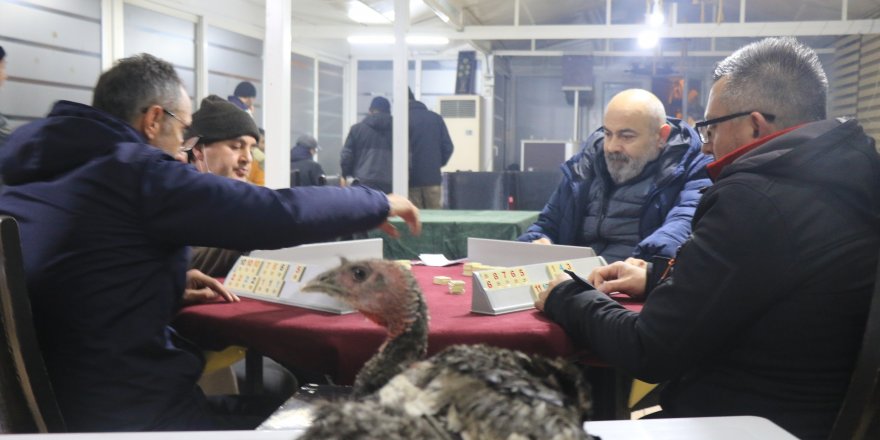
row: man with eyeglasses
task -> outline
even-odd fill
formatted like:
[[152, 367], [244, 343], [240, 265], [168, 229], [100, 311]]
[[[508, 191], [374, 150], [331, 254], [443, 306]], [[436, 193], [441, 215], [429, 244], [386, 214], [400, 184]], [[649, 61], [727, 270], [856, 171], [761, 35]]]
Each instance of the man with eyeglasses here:
[[[880, 163], [874, 142], [855, 120], [826, 119], [827, 78], [814, 51], [791, 38], [768, 38], [743, 47], [717, 65], [704, 120], [696, 125], [716, 161], [707, 167], [715, 184], [706, 191], [695, 214], [692, 237], [681, 247], [673, 265], [655, 263], [646, 267], [620, 262], [594, 270], [587, 278], [598, 290], [588, 289], [570, 282], [553, 283], [535, 305], [563, 327], [578, 343], [585, 344], [608, 363], [648, 382], [665, 382], [660, 399], [663, 417], [750, 415], [766, 417], [802, 439], [827, 439], [844, 398], [860, 347], [875, 279], [880, 241]], [[641, 313], [626, 311], [605, 294], [617, 291], [646, 300]]]
[[581, 152], [562, 164], [563, 178], [536, 221], [518, 240], [544, 244], [589, 246], [609, 263], [629, 258], [648, 259], [658, 256], [672, 257], [679, 246], [689, 237], [691, 219], [700, 197], [700, 190], [710, 184], [705, 168], [712, 158], [701, 154], [698, 136], [690, 126], [676, 118], [667, 118], [663, 105], [657, 97], [646, 90], [630, 89], [617, 94], [609, 101], [604, 117], [604, 125], [587, 139]]
[[187, 293], [237, 299], [211, 278], [187, 276], [188, 244], [236, 249], [276, 248], [323, 240], [379, 226], [394, 235], [387, 218], [401, 215], [415, 233], [421, 231], [417, 209], [404, 198], [360, 187], [271, 190], [221, 176], [203, 173], [177, 160], [191, 116], [191, 101], [172, 65], [145, 53], [121, 60], [97, 80], [92, 106], [65, 101], [57, 102], [46, 118], [29, 123], [12, 134], [0, 155], [0, 170], [9, 184], [0, 197], [0, 213], [19, 220], [25, 269], [40, 346], [64, 421], [71, 432], [255, 428], [274, 408], [247, 408], [231, 400], [209, 401], [196, 385], [205, 364], [199, 350], [177, 335], [169, 324]]

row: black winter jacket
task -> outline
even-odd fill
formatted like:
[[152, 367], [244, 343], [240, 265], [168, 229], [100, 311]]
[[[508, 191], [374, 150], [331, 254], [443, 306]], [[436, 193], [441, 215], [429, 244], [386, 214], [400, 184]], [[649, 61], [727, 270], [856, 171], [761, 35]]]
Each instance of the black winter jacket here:
[[[321, 178], [324, 174], [324, 170], [319, 163], [315, 162], [308, 147], [298, 145], [291, 149], [290, 178], [290, 186], [318, 186], [321, 185]], [[299, 177], [299, 183], [297, 185], [295, 179], [296, 175], [295, 171], [298, 171]]]
[[422, 102], [411, 100], [409, 104], [409, 138], [410, 160], [409, 187], [437, 186], [441, 184], [441, 167], [445, 166], [452, 154], [454, 147], [445, 122], [439, 114], [429, 110]]
[[392, 178], [392, 115], [382, 112], [376, 112], [366, 116], [363, 121], [352, 126], [341, 153], [341, 164], [342, 175], [348, 177], [355, 177], [363, 184], [387, 192], [391, 192]]
[[873, 141], [856, 121], [827, 120], [808, 124], [766, 142], [727, 165], [702, 199], [695, 214], [692, 238], [681, 247], [673, 275], [652, 289], [640, 314], [625, 310], [611, 298], [595, 290], [582, 291], [570, 282], [559, 285], [551, 294], [544, 309], [576, 342], [591, 347], [603, 360], [646, 381], [668, 383], [661, 396], [662, 409], [670, 416], [756, 415], [766, 417], [801, 438], [826, 438], [843, 400], [864, 331], [880, 246], [880, 163]]

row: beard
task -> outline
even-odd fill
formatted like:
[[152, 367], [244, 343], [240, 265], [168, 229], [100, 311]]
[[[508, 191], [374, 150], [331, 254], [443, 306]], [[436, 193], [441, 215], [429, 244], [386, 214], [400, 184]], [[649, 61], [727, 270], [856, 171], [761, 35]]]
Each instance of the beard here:
[[622, 184], [640, 175], [647, 163], [654, 158], [645, 156], [641, 157], [631, 157], [621, 152], [614, 152], [610, 153], [605, 153], [605, 159], [608, 171], [613, 182], [618, 185]]

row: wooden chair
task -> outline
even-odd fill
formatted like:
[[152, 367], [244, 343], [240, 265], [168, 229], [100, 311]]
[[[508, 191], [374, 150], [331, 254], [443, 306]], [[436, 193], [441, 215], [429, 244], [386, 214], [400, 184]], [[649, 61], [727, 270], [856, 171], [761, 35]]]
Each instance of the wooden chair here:
[[17, 222], [12, 217], [0, 216], [0, 318], [2, 322], [0, 358], [0, 433], [60, 432], [66, 429], [38, 346], [26, 284]]
[[880, 262], [878, 262], [878, 271], [861, 349], [845, 399], [832, 430], [830, 438], [834, 440], [855, 439], [880, 439], [880, 385], [880, 329]]

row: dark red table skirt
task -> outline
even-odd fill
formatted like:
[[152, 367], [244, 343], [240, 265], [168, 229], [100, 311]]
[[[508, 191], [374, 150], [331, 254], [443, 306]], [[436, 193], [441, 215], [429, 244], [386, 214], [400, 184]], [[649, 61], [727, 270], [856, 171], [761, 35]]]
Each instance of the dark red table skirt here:
[[[181, 334], [205, 348], [218, 350], [230, 345], [245, 346], [282, 363], [329, 375], [339, 384], [350, 384], [359, 369], [375, 352], [384, 339], [384, 330], [359, 314], [337, 315], [281, 304], [243, 298], [240, 303], [214, 303], [190, 306], [182, 310], [174, 321], [174, 326]], [[429, 355], [451, 345], [482, 343], [549, 356], [581, 357], [591, 362], [589, 354], [575, 348], [561, 328], [535, 309], [495, 316], [471, 313], [471, 281], [462, 274], [461, 264], [444, 268], [413, 266], [413, 271], [427, 299], [430, 317]], [[436, 274], [467, 281], [464, 295], [449, 295], [446, 286], [433, 285], [432, 280]], [[632, 310], [640, 310], [641, 304], [630, 303], [625, 306]]]

